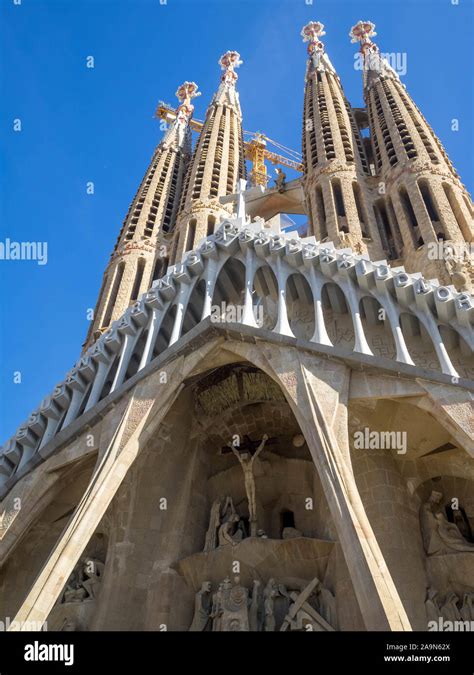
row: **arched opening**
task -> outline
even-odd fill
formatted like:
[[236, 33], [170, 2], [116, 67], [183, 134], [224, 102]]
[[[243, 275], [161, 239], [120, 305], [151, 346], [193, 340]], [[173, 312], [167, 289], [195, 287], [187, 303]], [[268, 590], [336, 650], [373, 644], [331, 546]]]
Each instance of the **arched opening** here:
[[[449, 203], [458, 226], [463, 236], [466, 241], [472, 241], [472, 233], [470, 225], [465, 216], [451, 185], [443, 182], [442, 186]], [[472, 210], [467, 199], [465, 197], [465, 201], [468, 208], [469, 212]]]
[[99, 397], [99, 401], [103, 399], [110, 393], [119, 364], [120, 360], [120, 350], [114, 357], [111, 367], [110, 367], [107, 375], [106, 380], [102, 388], [101, 393]]
[[370, 235], [368, 231], [368, 220], [366, 211], [365, 206], [363, 203], [362, 195], [360, 187], [358, 183], [354, 182], [352, 185], [354, 197], [361, 231], [363, 238], [370, 238]]
[[438, 327], [442, 341], [448, 353], [450, 359], [454, 367], [461, 377], [469, 379], [474, 379], [474, 355], [473, 351], [462, 337], [456, 330], [449, 326], [440, 324]]
[[375, 214], [384, 247], [385, 250], [389, 259], [394, 260], [399, 258], [399, 252], [397, 244], [397, 238], [392, 228], [392, 225], [389, 219], [386, 206], [384, 199], [380, 198], [375, 202], [374, 207]]
[[234, 258], [230, 258], [223, 266], [220, 271], [217, 278], [212, 299], [211, 316], [211, 321], [219, 323], [238, 323], [242, 321], [244, 302], [245, 276], [245, 267], [242, 262]]
[[365, 296], [360, 300], [359, 307], [360, 315], [365, 336], [368, 343], [374, 355], [385, 358], [395, 359], [396, 355], [396, 347], [390, 323], [385, 311], [381, 304], [373, 297]]
[[141, 257], [137, 262], [137, 267], [133, 286], [130, 298], [130, 304], [136, 301], [138, 297], [143, 278], [144, 271], [146, 263], [145, 259]]
[[416, 366], [438, 371], [440, 370], [440, 365], [430, 336], [423, 325], [415, 315], [405, 312], [400, 315], [400, 325], [407, 347], [409, 353]]
[[282, 537], [286, 528], [296, 529], [295, 519], [294, 512], [289, 510], [283, 510], [280, 514], [280, 533]]
[[254, 278], [252, 300], [253, 298], [253, 308], [255, 320], [259, 326], [269, 330], [274, 330], [278, 316], [278, 283], [273, 270], [266, 264], [258, 268]]
[[165, 273], [169, 265], [169, 261], [168, 257], [158, 257], [155, 262], [152, 281], [160, 279]]
[[295, 273], [288, 278], [286, 284], [286, 295], [288, 319], [290, 324], [291, 329], [295, 337], [309, 341], [313, 335], [315, 328], [314, 307], [313, 296], [310, 285], [303, 275], [299, 273]]
[[38, 510], [26, 533], [21, 538], [3, 565], [1, 570], [0, 599], [2, 618], [6, 616], [14, 617], [27, 596], [40, 572], [49, 557], [81, 499], [91, 479], [98, 453], [95, 450], [92, 454], [57, 468], [58, 475], [56, 480], [51, 482], [46, 495], [40, 488], [43, 493], [37, 505]]
[[193, 249], [195, 236], [196, 232], [197, 220], [192, 218], [188, 225], [187, 233], [186, 238], [185, 248], [184, 252], [187, 252]]
[[145, 327], [141, 332], [134, 349], [128, 365], [126, 373], [124, 378], [124, 382], [130, 378], [137, 373], [146, 343], [147, 338], [148, 334], [148, 328]]
[[355, 343], [354, 335], [354, 331], [352, 319], [345, 296], [341, 288], [333, 282], [327, 282], [322, 289], [322, 305], [324, 320], [329, 337], [333, 345], [338, 346], [346, 350], [353, 351]]
[[341, 182], [338, 178], [331, 181], [331, 185], [333, 193], [333, 196], [338, 224], [338, 228], [340, 232], [348, 233], [349, 229], [346, 216], [346, 210], [342, 191]]
[[162, 321], [158, 335], [154, 346], [152, 359], [156, 358], [160, 354], [169, 346], [171, 336], [177, 311], [177, 306], [174, 304], [168, 308]]
[[[350, 618], [341, 617], [342, 626], [363, 627], [355, 595], [346, 596], [353, 585], [345, 570], [336, 566], [331, 555], [337, 536], [319, 477], [306, 444], [300, 442], [300, 427], [279, 385], [259, 369], [247, 362], [235, 362], [224, 366], [212, 368], [191, 378], [174, 402], [156, 433], [150, 436], [133, 467], [135, 500], [129, 508], [147, 522], [155, 522], [158, 534], [167, 532], [164, 519], [157, 516], [153, 495], [167, 494], [165, 485], [176, 485], [172, 500], [180, 500], [173, 518], [173, 531], [179, 533], [172, 541], [172, 566], [179, 590], [179, 602], [168, 603], [164, 594], [157, 594], [153, 601], [154, 611], [165, 612], [166, 622], [183, 631], [198, 630], [195, 609], [196, 594], [204, 588], [210, 599], [226, 576], [226, 561], [231, 553], [240, 562], [239, 579], [226, 582], [226, 590], [238, 583], [248, 601], [243, 607], [244, 630], [249, 630], [248, 620], [256, 631], [265, 630], [264, 619], [252, 618], [251, 601], [256, 581], [260, 583], [260, 596], [268, 595], [277, 579], [273, 611], [275, 630], [279, 630], [290, 609], [286, 594], [293, 593], [294, 579], [305, 588], [315, 578], [321, 579], [334, 608], [336, 595], [343, 592], [345, 607], [350, 603]], [[153, 563], [159, 551], [167, 551], [163, 538], [156, 535], [143, 555]], [[340, 628], [336, 611], [330, 617], [315, 596], [314, 607], [336, 629]], [[212, 617], [208, 631], [228, 630]], [[252, 473], [246, 481], [242, 462], [252, 461]], [[157, 570], [156, 587], [165, 582], [167, 571]], [[126, 574], [120, 570], [117, 575], [126, 580]], [[147, 612], [141, 612], [144, 624]], [[305, 507], [310, 501], [315, 508]]]
[[418, 247], [424, 245], [424, 240], [422, 236], [418, 221], [409, 196], [405, 187], [401, 187], [399, 190], [399, 194], [400, 200], [408, 230], [412, 236], [415, 246]]
[[202, 314], [204, 303], [206, 284], [205, 280], [201, 279], [195, 286], [192, 292], [188, 303], [183, 321], [181, 336], [185, 334], [200, 322]]
[[326, 239], [328, 235], [326, 217], [326, 213], [322, 188], [320, 185], [317, 185], [315, 189], [315, 197], [317, 220], [316, 224], [317, 228], [316, 233], [320, 240]]
[[207, 236], [209, 236], [213, 234], [215, 229], [216, 221], [216, 220], [215, 216], [211, 215], [208, 216], [207, 225]]
[[446, 234], [442, 223], [440, 217], [437, 206], [435, 203], [429, 183], [426, 179], [418, 179], [418, 187], [433, 228], [436, 236], [438, 240], [446, 240]]
[[121, 283], [123, 277], [125, 266], [125, 262], [120, 262], [116, 269], [113, 283], [107, 307], [102, 323], [102, 328], [105, 328], [109, 326], [111, 320], [112, 314], [118, 294]]

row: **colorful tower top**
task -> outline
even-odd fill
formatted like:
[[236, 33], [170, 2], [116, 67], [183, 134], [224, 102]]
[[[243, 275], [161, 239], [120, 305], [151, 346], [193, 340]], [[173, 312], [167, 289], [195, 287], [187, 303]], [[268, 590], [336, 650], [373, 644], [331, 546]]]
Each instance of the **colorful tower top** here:
[[221, 83], [212, 100], [212, 104], [224, 104], [232, 106], [241, 117], [240, 105], [238, 93], [236, 92], [235, 85], [238, 79], [238, 75], [235, 71], [243, 62], [240, 58], [240, 54], [236, 51], [228, 51], [222, 55], [218, 62], [224, 72], [221, 78]]
[[324, 45], [319, 38], [325, 34], [323, 23], [311, 21], [302, 28], [301, 35], [303, 38], [303, 42], [308, 42], [307, 52], [308, 54], [308, 64], [307, 75], [314, 71], [328, 70], [336, 75], [336, 72], [325, 51]]
[[166, 149], [173, 146], [175, 149], [182, 148], [186, 145], [189, 153], [191, 152], [191, 131], [189, 126], [189, 122], [192, 117], [194, 110], [194, 106], [191, 102], [193, 98], [199, 97], [202, 93], [198, 91], [198, 84], [186, 81], [176, 90], [176, 95], [180, 103], [177, 109], [177, 114], [175, 119], [165, 133], [161, 142], [158, 147]]
[[349, 34], [353, 43], [360, 42], [360, 50], [363, 60], [363, 76], [364, 92], [371, 87], [372, 83], [382, 77], [390, 77], [399, 80], [399, 76], [380, 52], [379, 48], [370, 38], [378, 34], [375, 31], [375, 24], [369, 21], [359, 21], [351, 30]]

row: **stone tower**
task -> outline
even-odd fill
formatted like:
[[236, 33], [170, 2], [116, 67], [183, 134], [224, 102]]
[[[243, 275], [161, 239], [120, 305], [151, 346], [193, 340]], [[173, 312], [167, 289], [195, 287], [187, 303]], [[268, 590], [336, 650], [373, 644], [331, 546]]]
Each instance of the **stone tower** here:
[[315, 235], [319, 241], [332, 241], [336, 247], [348, 246], [361, 253], [368, 251], [375, 260], [384, 257], [376, 221], [370, 205], [371, 198], [366, 180], [370, 173], [369, 165], [354, 111], [345, 96], [340, 80], [319, 38], [325, 34], [321, 22], [309, 22], [301, 32], [304, 41], [308, 43], [308, 55], [305, 84], [303, 123], [303, 140], [304, 188], [311, 234]]
[[242, 129], [242, 116], [236, 84], [238, 77], [235, 70], [242, 62], [238, 53], [234, 51], [227, 51], [219, 61], [223, 73], [220, 84], [210, 103], [194, 154], [188, 168], [182, 193], [177, 222], [171, 262], [180, 261], [184, 253], [194, 248], [201, 239], [213, 233], [216, 224], [221, 216], [228, 215], [229, 211], [219, 202], [219, 197], [235, 193], [238, 180], [245, 178], [246, 172], [244, 157]]
[[[189, 123], [196, 84], [183, 84], [177, 118], [159, 146], [128, 215], [107, 273], [84, 353], [0, 450], [0, 618], [15, 617], [15, 631], [47, 620], [49, 630], [222, 631], [422, 631], [454, 615], [474, 621], [474, 434], [472, 407], [474, 384], [474, 299], [466, 290], [468, 269], [446, 269], [445, 261], [428, 258], [428, 244], [466, 243], [470, 202], [440, 145], [393, 72], [372, 43], [373, 25], [362, 21], [350, 33], [361, 42], [367, 110], [350, 107], [321, 41], [323, 25], [313, 21], [302, 30], [309, 47], [303, 118], [303, 176], [288, 181], [280, 174], [276, 186], [245, 188], [244, 149], [235, 71], [240, 55], [229, 51], [219, 60], [225, 74], [209, 108], [191, 161]], [[310, 222], [307, 235], [281, 228], [282, 214], [305, 212]], [[161, 246], [171, 259], [160, 260]]]
[[175, 119], [166, 131], [155, 152], [126, 216], [105, 273], [84, 347], [88, 347], [150, 286], [153, 280], [160, 277], [166, 270], [169, 259], [167, 255], [169, 237], [175, 223], [184, 178], [191, 154], [191, 131], [189, 124], [194, 108], [190, 100], [199, 95], [196, 83], [186, 82], [175, 92], [180, 102]]
[[473, 241], [473, 213], [471, 200], [441, 143], [415, 104], [394, 70], [371, 39], [375, 34], [373, 23], [360, 21], [351, 31], [352, 42], [359, 42], [362, 63], [364, 96], [367, 108], [372, 148], [372, 162], [375, 169], [377, 185], [373, 205], [388, 258], [401, 261], [409, 271], [420, 271], [428, 278], [438, 278], [441, 283], [454, 283], [458, 289], [471, 288], [474, 273], [470, 256], [469, 244]]

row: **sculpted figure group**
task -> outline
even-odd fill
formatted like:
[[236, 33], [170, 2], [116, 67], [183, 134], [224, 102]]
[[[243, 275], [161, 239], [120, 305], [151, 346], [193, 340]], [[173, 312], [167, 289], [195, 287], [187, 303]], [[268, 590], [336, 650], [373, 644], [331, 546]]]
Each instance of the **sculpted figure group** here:
[[92, 600], [96, 598], [102, 579], [105, 565], [100, 560], [88, 557], [83, 559], [77, 564], [70, 577], [66, 585], [61, 601], [62, 603], [77, 602], [81, 602], [85, 600]]
[[194, 632], [203, 631], [223, 632], [234, 631], [244, 632], [251, 631], [262, 631], [269, 632], [291, 630], [333, 631], [337, 627], [335, 596], [315, 578], [302, 590], [292, 591], [272, 578], [263, 586], [261, 581], [257, 579], [253, 581], [252, 592], [240, 583], [240, 578], [236, 576], [233, 583], [228, 576], [212, 592], [212, 584], [208, 581], [203, 582], [195, 597], [194, 617], [189, 630]]
[[474, 544], [466, 540], [457, 525], [453, 522], [449, 522], [442, 508], [441, 504], [443, 496], [442, 492], [432, 491], [428, 500], [421, 506], [420, 513], [420, 524], [424, 547], [428, 556], [467, 552], [474, 552]]

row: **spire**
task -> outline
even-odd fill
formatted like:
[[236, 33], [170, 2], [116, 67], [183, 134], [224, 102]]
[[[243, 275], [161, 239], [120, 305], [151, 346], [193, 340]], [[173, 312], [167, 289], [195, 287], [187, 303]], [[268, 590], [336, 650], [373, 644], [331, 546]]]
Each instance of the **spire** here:
[[373, 83], [375, 81], [382, 77], [389, 77], [399, 81], [399, 77], [395, 70], [391, 67], [387, 60], [382, 56], [378, 47], [370, 38], [377, 35], [375, 31], [375, 24], [369, 21], [359, 21], [351, 30], [349, 34], [353, 43], [360, 42], [360, 53], [362, 57], [363, 77], [363, 81], [364, 91], [368, 90]]
[[440, 141], [414, 102], [394, 70], [383, 56], [371, 38], [376, 35], [374, 23], [360, 20], [351, 30], [349, 34], [353, 42], [359, 42], [364, 78], [364, 96], [367, 108], [374, 168], [377, 175], [382, 178], [387, 186], [385, 194], [377, 196], [373, 205], [382, 239], [389, 258], [402, 261], [409, 271], [416, 270], [437, 278], [443, 284], [467, 284], [474, 275], [471, 266], [461, 259], [451, 260], [458, 266], [453, 273], [449, 261], [430, 258], [430, 246], [437, 246], [440, 241], [456, 241], [461, 246], [471, 238], [470, 199]]
[[228, 51], [222, 55], [218, 62], [223, 72], [221, 79], [221, 83], [212, 100], [212, 104], [230, 105], [234, 108], [241, 118], [240, 102], [238, 94], [236, 90], [236, 83], [238, 79], [238, 75], [234, 70], [244, 63], [240, 58], [240, 54], [235, 51]]
[[152, 282], [166, 271], [167, 259], [162, 253], [167, 247], [168, 233], [174, 228], [185, 173], [191, 156], [191, 133], [190, 122], [194, 109], [191, 100], [200, 95], [196, 83], [186, 81], [178, 88], [176, 95], [180, 103], [176, 115], [154, 152], [150, 163], [128, 211], [106, 270], [85, 344], [86, 348], [120, 316], [137, 297], [151, 286]]
[[319, 22], [310, 22], [302, 28], [301, 35], [303, 38], [303, 42], [308, 42], [307, 53], [308, 53], [307, 68], [307, 76], [316, 71], [328, 71], [336, 75], [335, 69], [326, 53], [324, 45], [318, 38], [326, 34], [324, 30], [324, 25]]
[[352, 108], [346, 98], [336, 71], [325, 51], [324, 45], [320, 39], [325, 33], [323, 23], [312, 21], [303, 27], [301, 34], [303, 41], [308, 43], [303, 122], [303, 137], [302, 148], [304, 171], [303, 185], [310, 225], [310, 233], [320, 240], [330, 240], [339, 246], [351, 246], [356, 250], [365, 251], [369, 245], [373, 254], [378, 258], [381, 251], [374, 219], [366, 207], [367, 199], [363, 176], [369, 174], [369, 168], [359, 128]]
[[199, 97], [202, 93], [198, 91], [197, 83], [185, 81], [177, 90], [175, 94], [180, 103], [176, 111], [176, 117], [165, 133], [163, 138], [158, 147], [160, 149], [174, 148], [175, 150], [182, 149], [188, 154], [191, 154], [192, 146], [192, 142], [191, 129], [189, 123], [192, 117], [194, 110], [194, 106], [191, 102], [193, 98]]
[[235, 69], [242, 64], [239, 53], [235, 51], [227, 51], [218, 61], [223, 72], [219, 86], [209, 105], [192, 160], [189, 165], [181, 199], [171, 262], [179, 261], [185, 253], [195, 247], [206, 236], [212, 233], [219, 218], [229, 216], [229, 208], [220, 203], [219, 198], [235, 193], [239, 179], [245, 179], [246, 174], [242, 126], [242, 117], [238, 94], [235, 87], [238, 77]]

